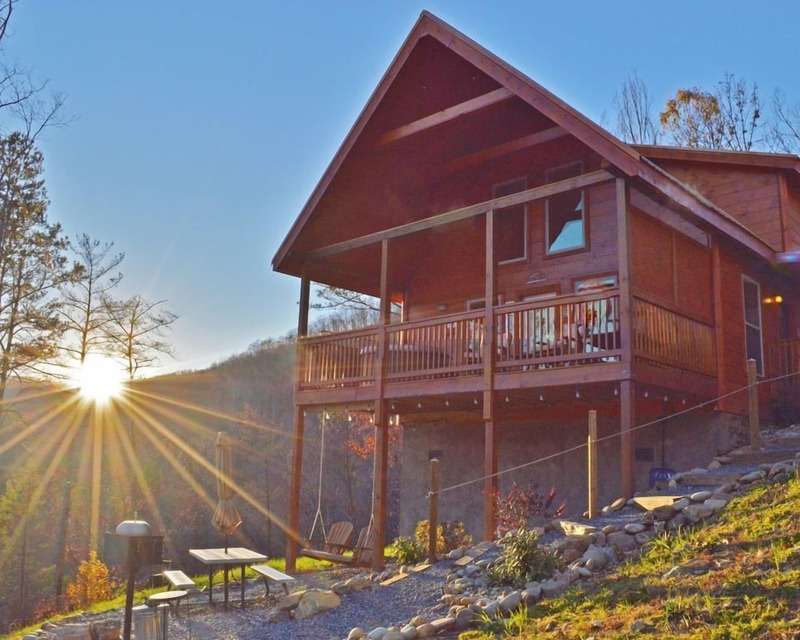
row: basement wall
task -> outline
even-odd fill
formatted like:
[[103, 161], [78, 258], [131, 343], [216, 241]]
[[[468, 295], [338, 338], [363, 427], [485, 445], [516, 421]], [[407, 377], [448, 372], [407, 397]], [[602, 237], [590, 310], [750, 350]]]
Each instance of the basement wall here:
[[[469, 481], [476, 482], [440, 494], [439, 521], [461, 521], [476, 540], [482, 539], [483, 485], [483, 423], [470, 424], [450, 424], [408, 425], [404, 426], [400, 508], [400, 535], [412, 535], [417, 522], [428, 518], [429, 509], [430, 457], [440, 459], [440, 485], [443, 489]], [[533, 484], [544, 497], [553, 486], [556, 490], [555, 506], [566, 501], [565, 517], [581, 515], [587, 508], [586, 464], [587, 423], [563, 422], [518, 421], [499, 425], [498, 468], [502, 471], [576, 447], [573, 451], [499, 476], [500, 491], [507, 494], [514, 481], [523, 488]], [[635, 446], [637, 453], [635, 489], [642, 492], [648, 488], [651, 469], [662, 467], [662, 448], [663, 465], [678, 472], [706, 466], [713, 458], [744, 444], [747, 431], [746, 421], [737, 416], [715, 412], [673, 418], [662, 424], [645, 427], [635, 432]], [[620, 452], [617, 420], [599, 419], [598, 427], [599, 446], [599, 484], [600, 506], [608, 504], [620, 496]]]

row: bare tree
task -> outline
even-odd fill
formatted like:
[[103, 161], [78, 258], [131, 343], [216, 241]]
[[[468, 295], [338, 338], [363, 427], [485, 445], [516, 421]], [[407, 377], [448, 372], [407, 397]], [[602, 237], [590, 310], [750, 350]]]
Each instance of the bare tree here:
[[87, 234], [79, 234], [73, 247], [80, 272], [80, 278], [70, 285], [62, 287], [63, 302], [60, 311], [61, 316], [67, 331], [77, 337], [76, 343], [64, 345], [64, 350], [82, 364], [90, 351], [94, 348], [100, 351], [107, 351], [109, 346], [108, 336], [103, 330], [112, 320], [104, 303], [122, 279], [122, 274], [114, 271], [124, 259], [124, 253], [109, 255], [114, 243], [101, 244], [98, 240], [90, 238]]
[[114, 351], [124, 360], [129, 378], [132, 381], [139, 370], [155, 364], [161, 355], [174, 356], [173, 347], [162, 338], [179, 316], [159, 307], [167, 301], [149, 302], [139, 295], [135, 295], [124, 301], [105, 300], [104, 305], [111, 321], [105, 326], [104, 331]]
[[800, 101], [793, 104], [789, 104], [784, 93], [780, 91], [776, 91], [773, 97], [773, 119], [770, 132], [770, 145], [773, 150], [788, 153], [800, 153]]
[[636, 72], [628, 74], [613, 98], [613, 106], [616, 112], [616, 135], [628, 142], [636, 144], [659, 144], [660, 131], [654, 120], [654, 109], [650, 92], [642, 79]]

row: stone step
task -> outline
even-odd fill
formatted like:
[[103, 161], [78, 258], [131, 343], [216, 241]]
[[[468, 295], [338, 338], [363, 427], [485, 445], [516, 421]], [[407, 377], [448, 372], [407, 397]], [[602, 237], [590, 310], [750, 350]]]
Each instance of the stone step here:
[[777, 438], [776, 442], [779, 446], [789, 448], [795, 448], [800, 450], [800, 436], [784, 436]]
[[793, 460], [798, 452], [800, 452], [800, 448], [787, 448], [783, 449], [767, 449], [754, 451], [750, 452], [732, 453], [727, 456], [732, 460], [732, 465], [743, 466], [756, 466], [763, 463], [771, 463], [780, 462], [786, 460]]
[[689, 473], [681, 474], [680, 479], [680, 484], [690, 486], [721, 486], [728, 483], [732, 483], [738, 480], [744, 472], [728, 473], [718, 473]]
[[660, 495], [658, 496], [644, 496], [634, 497], [633, 501], [637, 506], [646, 511], [649, 511], [664, 505], [671, 505], [684, 496], [666, 495]]

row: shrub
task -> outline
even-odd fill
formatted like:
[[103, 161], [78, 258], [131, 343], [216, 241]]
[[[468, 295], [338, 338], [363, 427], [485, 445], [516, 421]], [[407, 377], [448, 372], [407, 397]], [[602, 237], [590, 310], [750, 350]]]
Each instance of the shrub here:
[[83, 608], [98, 602], [109, 600], [113, 597], [114, 586], [109, 576], [109, 571], [105, 564], [99, 560], [95, 551], [91, 551], [88, 560], [84, 561], [79, 565], [75, 581], [67, 585], [67, 595], [74, 607]]
[[540, 496], [535, 485], [530, 485], [526, 488], [521, 488], [514, 482], [508, 494], [504, 495], [498, 491], [495, 492], [494, 499], [498, 524], [498, 531], [501, 536], [508, 532], [527, 527], [529, 518], [535, 516], [558, 517], [562, 515], [565, 508], [565, 502], [550, 512], [556, 493], [554, 486], [545, 497]]
[[425, 553], [424, 549], [416, 540], [406, 536], [399, 536], [390, 547], [390, 552], [395, 558], [400, 565], [404, 565], [415, 564], [421, 561], [425, 557]]
[[504, 545], [502, 555], [489, 570], [488, 575], [490, 584], [511, 586], [515, 588], [522, 588], [527, 582], [546, 579], [552, 576], [558, 567], [557, 557], [539, 545], [538, 540], [538, 531], [521, 529], [507, 533], [503, 541]]
[[[436, 547], [436, 551], [437, 555], [442, 555], [447, 553], [452, 550], [472, 543], [472, 537], [465, 532], [463, 523], [459, 521], [447, 521], [437, 526]], [[417, 544], [427, 551], [429, 543], [429, 520], [423, 520], [418, 522], [414, 534]]]

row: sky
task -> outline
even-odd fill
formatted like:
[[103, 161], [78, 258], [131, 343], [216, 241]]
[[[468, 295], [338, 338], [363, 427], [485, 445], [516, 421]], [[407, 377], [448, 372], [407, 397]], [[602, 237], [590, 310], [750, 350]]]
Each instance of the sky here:
[[60, 222], [70, 238], [84, 232], [126, 254], [118, 296], [142, 295], [179, 315], [169, 336], [178, 358], [164, 360], [157, 373], [205, 368], [261, 339], [281, 337], [296, 327], [300, 281], [271, 271], [270, 260], [423, 9], [427, 9], [538, 82], [595, 121], [611, 127], [613, 96], [629, 72], [640, 74], [660, 107], [679, 87], [712, 87], [727, 71], [757, 84], [765, 100], [779, 87], [794, 102], [800, 101], [797, 37], [800, 1], [705, 0], [692, 3], [658, 3], [645, 0], [572, 1], [400, 0], [389, 1], [155, 0], [128, 2], [101, 0], [18, 0], [4, 52], [65, 97], [70, 125], [48, 130], [38, 144], [44, 153], [50, 222]]

